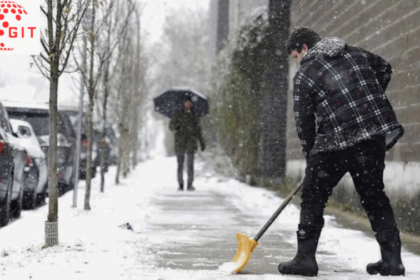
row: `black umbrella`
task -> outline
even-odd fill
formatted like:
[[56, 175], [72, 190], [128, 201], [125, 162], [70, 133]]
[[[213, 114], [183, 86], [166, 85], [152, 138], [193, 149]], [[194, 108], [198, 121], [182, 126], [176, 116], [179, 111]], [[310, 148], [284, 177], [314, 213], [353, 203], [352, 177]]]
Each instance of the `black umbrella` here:
[[205, 95], [198, 92], [194, 90], [186, 88], [170, 88], [164, 92], [154, 99], [155, 111], [160, 113], [170, 118], [178, 111], [183, 110], [184, 104], [187, 99], [191, 100], [193, 104], [192, 111], [197, 116], [203, 116], [209, 114], [209, 108], [208, 99]]

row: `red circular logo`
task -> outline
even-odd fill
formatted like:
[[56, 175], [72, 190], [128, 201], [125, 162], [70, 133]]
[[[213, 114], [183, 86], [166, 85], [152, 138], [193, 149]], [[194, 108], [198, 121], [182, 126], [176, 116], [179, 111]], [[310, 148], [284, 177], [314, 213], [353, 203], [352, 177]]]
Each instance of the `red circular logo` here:
[[13, 22], [18, 22], [22, 20], [22, 16], [27, 15], [27, 11], [20, 5], [14, 1], [7, 1], [1, 0], [0, 3], [0, 51], [10, 51], [14, 49], [5, 47], [4, 43], [1, 42], [1, 37], [5, 35], [5, 34], [9, 34], [9, 28]]

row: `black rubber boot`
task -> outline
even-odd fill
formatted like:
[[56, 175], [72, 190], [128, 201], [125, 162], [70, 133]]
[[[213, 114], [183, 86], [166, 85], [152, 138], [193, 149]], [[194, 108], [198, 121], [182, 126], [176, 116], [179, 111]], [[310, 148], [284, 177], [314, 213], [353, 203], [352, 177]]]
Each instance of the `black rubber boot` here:
[[179, 184], [178, 192], [179, 191], [183, 191], [184, 189], [184, 188], [183, 184]]
[[195, 191], [195, 186], [194, 188], [191, 184], [191, 186], [188, 186], [187, 189], [189, 191]]
[[297, 253], [293, 260], [279, 264], [278, 269], [281, 274], [287, 274], [309, 276], [317, 276], [318, 272], [318, 267], [315, 256], [316, 251], [320, 234], [322, 229], [317, 229], [313, 227], [303, 227], [299, 224], [299, 229], [297, 232], [298, 248]]
[[380, 233], [376, 234], [376, 238], [380, 246], [381, 254], [381, 260], [375, 263], [371, 263], [367, 265], [367, 272], [372, 275], [379, 274], [383, 276], [405, 276], [405, 269], [402, 263], [401, 256], [401, 240], [399, 235], [399, 231], [393, 231], [391, 232]]

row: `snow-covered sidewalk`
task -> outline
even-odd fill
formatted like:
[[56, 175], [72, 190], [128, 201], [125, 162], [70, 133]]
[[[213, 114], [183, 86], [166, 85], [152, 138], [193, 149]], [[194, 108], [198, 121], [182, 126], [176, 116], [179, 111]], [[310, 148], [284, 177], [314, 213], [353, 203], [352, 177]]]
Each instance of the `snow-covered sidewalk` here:
[[[47, 207], [32, 211], [25, 211], [21, 219], [0, 230], [0, 279], [9, 279], [198, 279], [305, 279], [301, 277], [283, 276], [277, 273], [277, 263], [293, 258], [296, 248], [296, 230], [299, 213], [297, 206], [289, 205], [272, 227], [260, 241], [260, 245], [252, 255], [250, 263], [241, 275], [227, 275], [217, 269], [222, 263], [230, 261], [236, 251], [236, 232], [243, 232], [253, 237], [282, 201], [273, 192], [258, 188], [250, 187], [231, 179], [213, 176], [197, 164], [196, 192], [177, 192], [175, 176], [176, 161], [173, 157], [141, 163], [118, 187], [113, 184], [114, 168], [107, 175], [108, 184], [104, 195], [99, 192], [98, 177], [94, 181], [91, 204], [92, 211], [86, 212], [82, 210], [84, 194], [84, 181], [79, 186], [79, 209], [72, 208], [72, 191], [60, 198], [59, 213], [60, 246], [43, 250], [44, 224], [47, 214]], [[340, 228], [331, 217], [326, 217], [326, 226], [321, 237], [317, 258], [320, 268], [319, 279], [379, 279], [379, 276], [369, 277], [365, 272], [366, 263], [379, 260], [379, 248], [374, 239], [359, 231]], [[403, 260], [407, 271], [405, 279], [420, 279], [420, 257], [403, 250]], [[129, 222], [133, 231], [120, 226]]]

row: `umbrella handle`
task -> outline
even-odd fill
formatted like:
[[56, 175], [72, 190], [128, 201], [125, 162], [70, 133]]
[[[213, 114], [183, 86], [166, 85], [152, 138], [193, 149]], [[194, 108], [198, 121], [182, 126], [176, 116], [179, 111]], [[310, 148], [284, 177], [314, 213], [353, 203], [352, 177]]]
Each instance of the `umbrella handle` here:
[[263, 235], [277, 218], [294, 196], [300, 189], [303, 185], [303, 183], [304, 179], [302, 179], [296, 186], [289, 195], [288, 195], [284, 201], [276, 211], [270, 218], [259, 232], [253, 239], [257, 242]]

